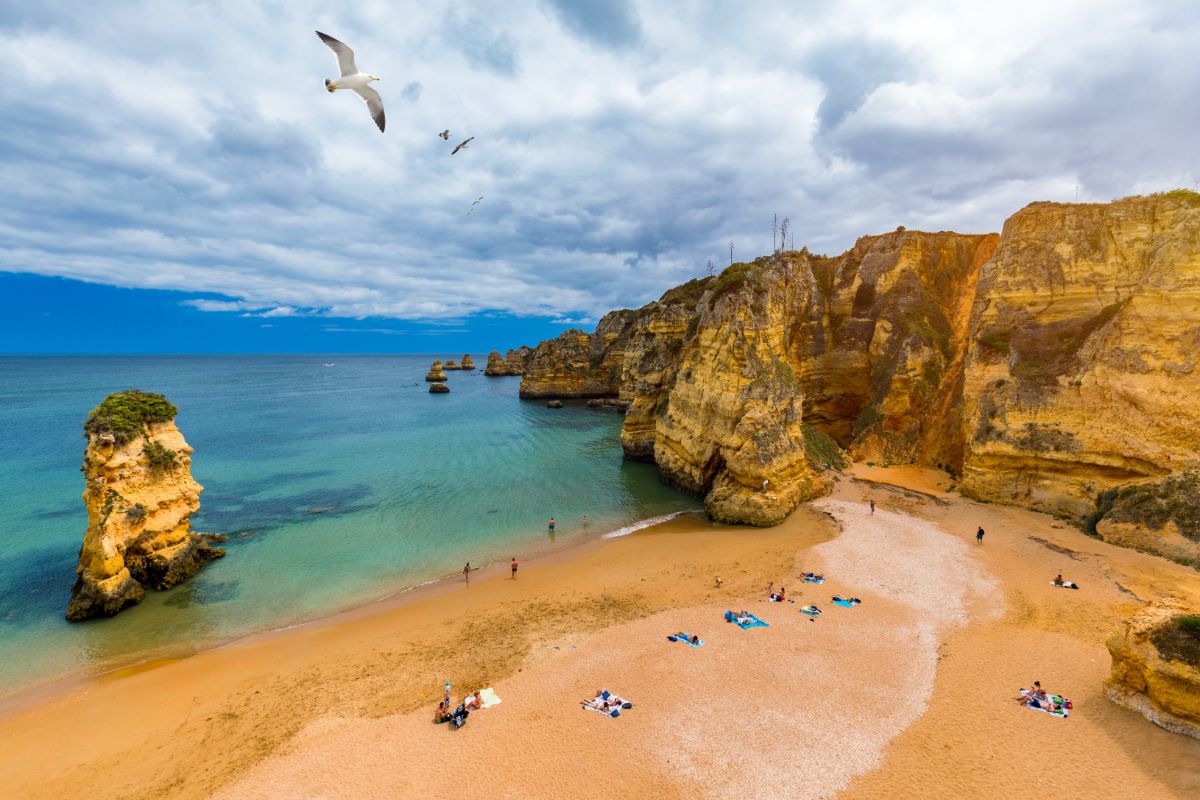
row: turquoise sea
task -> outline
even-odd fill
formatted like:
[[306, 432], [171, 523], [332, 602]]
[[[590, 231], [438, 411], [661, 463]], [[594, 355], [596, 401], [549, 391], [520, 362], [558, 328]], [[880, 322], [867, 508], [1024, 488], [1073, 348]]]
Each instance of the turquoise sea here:
[[[423, 377], [433, 356], [284, 356], [0, 357], [0, 693], [81, 671], [97, 670], [321, 616], [461, 571], [464, 561], [482, 565], [515, 556], [525, 559], [667, 513], [699, 508], [699, 502], [660, 483], [652, 466], [623, 462], [618, 442], [621, 416], [574, 407], [557, 410], [517, 398], [518, 378], [487, 378], [481, 373], [449, 372], [449, 395], [429, 395]], [[193, 524], [197, 530], [228, 534], [227, 555], [175, 590], [148, 593], [147, 600], [111, 619], [69, 624], [63, 619], [86, 521], [82, 503], [82, 421], [107, 393], [129, 388], [163, 392], [179, 409], [177, 424], [195, 450], [192, 473], [205, 488]], [[559, 523], [552, 538], [545, 523], [552, 515]]]

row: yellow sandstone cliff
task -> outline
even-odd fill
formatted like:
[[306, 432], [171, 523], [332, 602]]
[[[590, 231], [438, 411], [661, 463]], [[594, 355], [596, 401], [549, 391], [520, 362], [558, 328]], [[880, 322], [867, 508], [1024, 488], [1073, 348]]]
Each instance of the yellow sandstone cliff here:
[[1111, 673], [1106, 685], [1106, 694], [1115, 702], [1139, 712], [1158, 725], [1170, 731], [1200, 738], [1200, 616], [1174, 604], [1151, 606], [1130, 620], [1107, 641], [1112, 661]]
[[144, 598], [145, 588], [166, 589], [193, 575], [206, 562], [225, 554], [210, 543], [224, 538], [191, 532], [190, 517], [199, 507], [200, 486], [189, 473], [192, 450], [174, 424], [175, 409], [161, 395], [132, 391], [109, 396], [90, 416], [85, 426], [88, 441], [82, 466], [86, 482], [83, 498], [88, 514], [88, 526], [80, 552], [77, 578], [66, 615], [71, 621], [113, 615]]
[[836, 258], [795, 250], [731, 266], [718, 276], [690, 281], [640, 309], [611, 312], [591, 335], [575, 329], [538, 345], [523, 363], [522, 398], [615, 397], [630, 403], [620, 441], [627, 457], [656, 462], [664, 480], [704, 496], [714, 518], [771, 525], [826, 483], [819, 472], [840, 460], [839, 446], [860, 460], [889, 464], [918, 463], [961, 474], [964, 493], [1059, 514], [1105, 538], [1200, 563], [1200, 499], [1186, 488], [1200, 481], [1200, 403], [1196, 354], [1200, 346], [1200, 194], [1181, 191], [1102, 204], [1032, 204], [1007, 220], [1002, 234], [968, 235], [903, 230], [864, 238]]

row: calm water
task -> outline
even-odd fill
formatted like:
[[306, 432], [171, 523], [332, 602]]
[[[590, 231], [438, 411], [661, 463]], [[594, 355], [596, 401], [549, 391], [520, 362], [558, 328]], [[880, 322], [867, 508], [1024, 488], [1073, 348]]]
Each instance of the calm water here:
[[[517, 555], [524, 558], [660, 514], [695, 508], [699, 503], [659, 483], [652, 467], [622, 462], [618, 440], [621, 417], [577, 408], [554, 410], [516, 399], [518, 378], [486, 378], [480, 373], [449, 373], [450, 395], [429, 395], [423, 377], [431, 356], [338, 356], [329, 369], [321, 356], [0, 358], [0, 691], [84, 669], [98, 669], [167, 648], [192, 645], [312, 618], [460, 570], [465, 560], [480, 565]], [[229, 535], [226, 558], [212, 563], [188, 583], [167, 592], [151, 592], [143, 603], [107, 620], [68, 625], [63, 619], [86, 520], [81, 500], [82, 420], [107, 393], [128, 388], [161, 391], [180, 408], [177, 424], [195, 450], [192, 473], [205, 488], [195, 528]], [[559, 521], [553, 541], [545, 528], [550, 515]]]

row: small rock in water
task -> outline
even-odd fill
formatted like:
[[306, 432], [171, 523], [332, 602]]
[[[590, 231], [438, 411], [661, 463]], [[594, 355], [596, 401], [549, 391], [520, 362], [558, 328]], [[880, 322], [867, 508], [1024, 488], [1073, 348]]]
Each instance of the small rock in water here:
[[439, 382], [432, 382], [429, 387], [429, 393], [449, 393], [450, 389], [445, 383]]
[[556, 400], [551, 400], [546, 403], [546, 408], [563, 408], [563, 404], [561, 400], [554, 399]]

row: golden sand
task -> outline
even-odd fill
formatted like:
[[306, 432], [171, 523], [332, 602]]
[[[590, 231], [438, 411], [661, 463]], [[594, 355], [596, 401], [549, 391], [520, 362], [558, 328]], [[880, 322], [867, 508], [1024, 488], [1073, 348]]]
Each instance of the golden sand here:
[[[499, 569], [466, 587], [454, 582], [309, 625], [136, 670], [75, 682], [48, 697], [42, 693], [0, 717], [0, 786], [17, 797], [416, 797], [447, 793], [457, 797], [1096, 797], [1183, 798], [1200, 793], [1200, 742], [1168, 733], [1103, 698], [1101, 684], [1109, 666], [1103, 638], [1140, 603], [1169, 593], [1197, 603], [1200, 574], [1162, 559], [1106, 545], [1042, 515], [945, 496], [931, 472], [874, 470], [871, 479], [920, 488], [925, 493], [845, 479], [831, 497], [766, 530], [719, 527], [691, 517], [524, 565], [517, 581]], [[489, 681], [504, 701], [474, 714], [460, 732], [431, 724], [432, 711], [446, 678], [460, 691]], [[1071, 719], [1059, 720], [1020, 707], [1009, 698], [1035, 678], [1075, 701]], [[619, 692], [636, 704], [616, 720], [578, 707], [600, 687]], [[771, 625], [743, 631], [721, 620], [724, 609], [746, 607]], [[800, 594], [797, 604], [763, 602], [768, 581]], [[683, 629], [706, 639], [700, 649], [666, 641], [666, 634]], [[864, 604], [849, 610], [828, 603], [833, 593], [858, 595]], [[805, 568], [826, 572], [829, 582], [817, 587], [797, 581]], [[1079, 592], [1052, 588], [1048, 582], [1058, 572], [1084, 586]], [[813, 601], [825, 612], [813, 622], [796, 609]], [[973, 541], [979, 523], [989, 531], [982, 547]]]

